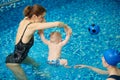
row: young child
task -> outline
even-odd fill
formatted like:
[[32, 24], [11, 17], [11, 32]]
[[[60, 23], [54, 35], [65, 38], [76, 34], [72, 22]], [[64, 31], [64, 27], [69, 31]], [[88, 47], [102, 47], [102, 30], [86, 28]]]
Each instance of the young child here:
[[107, 68], [107, 71], [96, 68], [91, 66], [85, 65], [77, 65], [73, 67], [78, 68], [88, 68], [98, 73], [103, 74], [108, 74], [109, 75], [107, 79], [108, 80], [120, 80], [120, 70], [118, 67], [117, 69], [117, 64], [120, 63], [120, 53], [116, 50], [110, 49], [108, 50], [104, 53], [104, 54], [102, 58], [102, 62], [103, 66]]
[[62, 47], [67, 43], [69, 39], [72, 32], [71, 28], [66, 25], [64, 28], [65, 32], [66, 32], [66, 36], [65, 40], [62, 41], [62, 38], [60, 33], [58, 32], [52, 32], [50, 35], [50, 40], [45, 39], [45, 37], [43, 31], [44, 30], [39, 31], [40, 36], [42, 41], [46, 44], [47, 44], [49, 49], [48, 58], [48, 63], [54, 65], [62, 65], [67, 68], [70, 68], [70, 66], [68, 66], [68, 63], [66, 59], [62, 59], [60, 58], [61, 52]]

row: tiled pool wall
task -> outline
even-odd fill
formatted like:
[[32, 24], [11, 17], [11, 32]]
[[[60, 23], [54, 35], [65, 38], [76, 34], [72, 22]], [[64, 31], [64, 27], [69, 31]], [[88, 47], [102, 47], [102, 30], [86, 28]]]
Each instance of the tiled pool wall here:
[[[1, 1], [0, 2], [0, 12], [4, 12], [12, 9], [15, 8], [22, 6], [26, 5], [24, 4], [29, 4], [30, 5], [35, 3], [40, 4], [44, 4], [45, 7], [47, 7], [51, 8], [51, 6], [58, 6], [62, 5], [64, 3], [70, 2], [73, 0], [3, 0]], [[50, 4], [50, 5], [49, 6], [49, 4]], [[53, 5], [51, 5], [51, 4], [52, 4]]]
[[[21, 15], [23, 15], [22, 12], [24, 10], [20, 10], [23, 9], [19, 7], [23, 7], [27, 5], [25, 4], [31, 4], [32, 2], [32, 0], [3, 0], [1, 1], [0, 2], [0, 17], [1, 21], [0, 19], [1, 24], [0, 25], [1, 31], [8, 29], [11, 27], [13, 27], [13, 26], [18, 24], [22, 17], [18, 17]], [[6, 23], [7, 23], [7, 25], [3, 24]]]
[[0, 2], [0, 12], [5, 12], [14, 8], [16, 8], [24, 5], [27, 1], [28, 0], [24, 1], [26, 0], [3, 0], [1, 1]]

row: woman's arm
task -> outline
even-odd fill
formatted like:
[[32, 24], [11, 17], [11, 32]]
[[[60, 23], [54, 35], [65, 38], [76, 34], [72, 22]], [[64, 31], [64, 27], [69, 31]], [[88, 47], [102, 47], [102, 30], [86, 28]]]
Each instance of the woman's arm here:
[[34, 23], [30, 25], [31, 27], [30, 28], [34, 31], [44, 29], [50, 28], [58, 26], [59, 27], [65, 27], [65, 24], [62, 22], [48, 22], [46, 23]]
[[68, 41], [70, 38], [72, 31], [72, 29], [66, 25], [64, 28], [65, 32], [66, 32], [66, 36], [65, 40], [64, 40], [59, 44], [63, 46], [68, 42]]
[[86, 65], [77, 65], [73, 67], [76, 68], [88, 68], [100, 74], [108, 74], [108, 71], [103, 70], [98, 68]]
[[40, 35], [41, 39], [44, 43], [48, 45], [49, 44], [49, 40], [46, 39], [44, 35], [44, 31], [43, 30], [39, 30], [38, 33]]

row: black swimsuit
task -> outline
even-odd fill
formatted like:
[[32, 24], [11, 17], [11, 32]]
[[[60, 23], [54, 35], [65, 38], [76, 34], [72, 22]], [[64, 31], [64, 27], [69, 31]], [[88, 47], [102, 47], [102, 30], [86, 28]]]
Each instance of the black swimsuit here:
[[24, 43], [23, 44], [22, 39], [26, 30], [28, 26], [28, 25], [32, 24], [30, 22], [26, 27], [23, 33], [23, 35], [22, 35], [20, 40], [19, 43], [18, 42], [15, 46], [14, 53], [7, 56], [6, 61], [6, 63], [20, 63], [27, 57], [29, 50], [32, 46], [34, 42], [34, 38], [32, 35], [32, 37], [28, 43]]
[[116, 75], [111, 75], [107, 78], [111, 78], [116, 80], [120, 80], [120, 76]]

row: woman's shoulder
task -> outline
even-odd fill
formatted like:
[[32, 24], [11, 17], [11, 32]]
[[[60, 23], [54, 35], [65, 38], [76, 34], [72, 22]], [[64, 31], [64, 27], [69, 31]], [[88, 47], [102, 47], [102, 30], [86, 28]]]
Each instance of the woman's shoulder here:
[[19, 25], [25, 25], [31, 22], [28, 21], [30, 20], [23, 19], [21, 20]]

